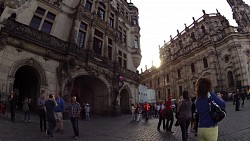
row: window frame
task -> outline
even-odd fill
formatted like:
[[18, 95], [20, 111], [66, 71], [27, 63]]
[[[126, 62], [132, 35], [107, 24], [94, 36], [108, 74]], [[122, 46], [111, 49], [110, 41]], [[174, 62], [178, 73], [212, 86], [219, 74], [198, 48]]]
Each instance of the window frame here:
[[[54, 13], [42, 7], [38, 6], [35, 11], [31, 20], [29, 24], [29, 26], [33, 28], [44, 32], [48, 34], [50, 34], [52, 30], [54, 24], [56, 20], [57, 15]], [[32, 21], [36, 18], [38, 19], [40, 18], [41, 20], [38, 27], [32, 25], [35, 25], [33, 24], [34, 22]], [[49, 28], [45, 26], [47, 25], [45, 24], [50, 25], [52, 25]], [[39, 12], [39, 10], [41, 11], [43, 12]], [[49, 14], [49, 18], [48, 16]], [[46, 30], [47, 29], [49, 30]]]
[[[93, 47], [93, 51], [97, 54], [102, 55], [103, 53], [103, 48], [104, 40], [103, 42], [104, 38], [103, 40], [104, 36], [104, 33], [97, 29], [95, 29], [94, 34]], [[97, 45], [97, 41], [98, 43], [99, 45]], [[98, 46], [98, 48], [96, 47]]]
[[109, 38], [108, 39], [108, 58], [111, 62], [113, 58], [113, 40]]
[[77, 43], [78, 47], [83, 48], [85, 47], [86, 38], [88, 25], [86, 24], [87, 23], [81, 22], [79, 27], [77, 39]]

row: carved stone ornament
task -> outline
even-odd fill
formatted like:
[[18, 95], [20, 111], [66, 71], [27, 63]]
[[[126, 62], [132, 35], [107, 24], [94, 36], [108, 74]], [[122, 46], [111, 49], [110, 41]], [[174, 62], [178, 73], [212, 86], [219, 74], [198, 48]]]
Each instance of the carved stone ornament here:
[[247, 57], [250, 57], [250, 49], [247, 49], [243, 51]]
[[20, 7], [26, 3], [26, 2], [30, 2], [32, 0], [0, 0], [1, 3], [4, 3], [4, 5], [10, 7], [8, 8], [16, 9]]
[[90, 65], [86, 67], [87, 72], [91, 75], [94, 76], [99, 76], [100, 75], [99, 68], [98, 66], [94, 66]]
[[3, 50], [6, 44], [6, 37], [5, 34], [4, 36], [2, 32], [0, 35], [0, 51]]

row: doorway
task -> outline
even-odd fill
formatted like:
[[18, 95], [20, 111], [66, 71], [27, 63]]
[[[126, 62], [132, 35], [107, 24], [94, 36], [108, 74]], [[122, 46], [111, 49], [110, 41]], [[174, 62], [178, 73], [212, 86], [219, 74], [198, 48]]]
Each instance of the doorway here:
[[129, 114], [130, 112], [129, 98], [129, 94], [127, 90], [123, 89], [120, 94], [120, 101], [121, 113], [124, 114]]
[[33, 67], [26, 65], [24, 65], [17, 70], [15, 74], [14, 87], [13, 87], [15, 92], [18, 94], [18, 101], [17, 105], [19, 110], [22, 110], [22, 101], [23, 101], [25, 97], [31, 98], [30, 110], [33, 111], [35, 111], [37, 106], [36, 105], [37, 100], [39, 91], [40, 89], [40, 79], [38, 71]]

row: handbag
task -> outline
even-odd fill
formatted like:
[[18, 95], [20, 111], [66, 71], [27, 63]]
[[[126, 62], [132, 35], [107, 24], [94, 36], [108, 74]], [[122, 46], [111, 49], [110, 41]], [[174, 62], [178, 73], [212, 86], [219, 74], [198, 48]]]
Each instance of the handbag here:
[[178, 114], [176, 124], [175, 122], [175, 126], [178, 126], [182, 124], [185, 120], [185, 116], [182, 114]]
[[215, 122], [219, 122], [226, 117], [226, 110], [222, 107], [221, 107], [212, 100], [210, 96], [210, 103], [209, 101], [210, 109], [210, 114], [212, 118]]

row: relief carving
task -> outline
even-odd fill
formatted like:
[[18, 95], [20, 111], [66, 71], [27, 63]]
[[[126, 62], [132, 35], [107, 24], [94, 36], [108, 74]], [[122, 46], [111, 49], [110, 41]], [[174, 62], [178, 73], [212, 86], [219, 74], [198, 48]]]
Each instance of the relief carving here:
[[60, 87], [64, 79], [65, 80], [67, 78], [71, 79], [69, 78], [71, 78], [71, 73], [69, 72], [71, 72], [74, 67], [75, 69], [76, 63], [75, 65], [75, 60], [74, 58], [70, 58], [70, 59], [65, 60], [60, 63], [58, 68], [57, 69], [57, 76]]
[[88, 65], [86, 68], [87, 71], [90, 75], [95, 76], [99, 76], [100, 75], [99, 68], [100, 67], [96, 66]]
[[5, 6], [7, 6], [12, 9], [17, 9], [22, 6], [27, 2], [30, 2], [32, 0], [0, 0], [0, 3], [4, 3]]
[[3, 50], [6, 44], [6, 36], [8, 35], [3, 35], [5, 34], [1, 32], [0, 35], [0, 51]]

